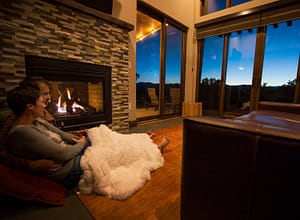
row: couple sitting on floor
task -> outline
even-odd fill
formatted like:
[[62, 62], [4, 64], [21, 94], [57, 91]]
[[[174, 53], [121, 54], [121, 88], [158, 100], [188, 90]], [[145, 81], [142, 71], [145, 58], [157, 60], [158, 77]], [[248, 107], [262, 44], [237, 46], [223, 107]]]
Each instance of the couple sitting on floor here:
[[[163, 165], [163, 160], [161, 153], [169, 142], [166, 135], [159, 145], [155, 145], [151, 139], [152, 134], [134, 134], [128, 135], [122, 134], [112, 131], [105, 126], [101, 126], [87, 130], [88, 137], [80, 134], [73, 134], [62, 131], [46, 120], [53, 119], [46, 111], [46, 105], [50, 98], [50, 94], [49, 87], [45, 81], [35, 81], [31, 80], [30, 83], [24, 83], [8, 93], [7, 100], [8, 104], [15, 116], [15, 122], [9, 130], [7, 142], [7, 149], [13, 156], [34, 162], [39, 161], [47, 162], [47, 169], [41, 173], [61, 183], [69, 188], [76, 187], [81, 180], [81, 185], [82, 191], [109, 195], [111, 192], [122, 180], [118, 179], [114, 186], [107, 186], [107, 182], [113, 182], [111, 177], [117, 174], [120, 175], [120, 168], [125, 166], [127, 175], [134, 166], [135, 170], [139, 160], [139, 165], [150, 172], [150, 171]], [[136, 179], [141, 178], [145, 180], [150, 179], [142, 174], [131, 178]], [[97, 189], [97, 177], [104, 179], [100, 181], [101, 189]], [[93, 155], [97, 154], [101, 160], [94, 162]], [[120, 197], [120, 193], [116, 192], [118, 196]], [[103, 173], [105, 169], [108, 173]], [[127, 165], [131, 163], [135, 165]], [[129, 189], [133, 191], [137, 189]]]

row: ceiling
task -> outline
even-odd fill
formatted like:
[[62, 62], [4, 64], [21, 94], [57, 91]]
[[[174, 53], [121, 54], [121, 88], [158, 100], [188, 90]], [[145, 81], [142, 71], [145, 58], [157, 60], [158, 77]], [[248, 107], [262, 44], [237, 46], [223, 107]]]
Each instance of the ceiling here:
[[157, 20], [156, 20], [145, 14], [139, 11], [137, 11], [137, 15], [136, 34], [136, 42], [137, 42], [152, 34], [161, 29], [161, 23]]

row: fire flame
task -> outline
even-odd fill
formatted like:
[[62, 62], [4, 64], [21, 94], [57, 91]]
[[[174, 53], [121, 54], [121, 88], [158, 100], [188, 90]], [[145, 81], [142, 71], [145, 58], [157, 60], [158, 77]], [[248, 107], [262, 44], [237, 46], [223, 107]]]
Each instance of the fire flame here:
[[[62, 101], [61, 102], [62, 97], [60, 96], [59, 95], [58, 100], [56, 105], [57, 107], [57, 112], [62, 113], [66, 113], [67, 111], [67, 103], [65, 102], [61, 103]], [[73, 112], [76, 112], [76, 109], [80, 109], [84, 111], [86, 111], [84, 107], [75, 102], [72, 103], [72, 108]], [[68, 88], [66, 90], [68, 98], [68, 100], [71, 100], [71, 96], [70, 91]]]
[[71, 94], [69, 88], [66, 88], [67, 97], [70, 101], [71, 99]]
[[65, 101], [62, 105], [61, 100], [61, 96], [59, 96], [58, 99], [56, 106], [57, 106], [57, 112], [62, 113], [66, 113], [67, 112], [66, 107], [66, 103]]
[[74, 109], [79, 108], [83, 110], [84, 112], [85, 110], [85, 108], [77, 103], [75, 101], [72, 105], [73, 110], [76, 110]]

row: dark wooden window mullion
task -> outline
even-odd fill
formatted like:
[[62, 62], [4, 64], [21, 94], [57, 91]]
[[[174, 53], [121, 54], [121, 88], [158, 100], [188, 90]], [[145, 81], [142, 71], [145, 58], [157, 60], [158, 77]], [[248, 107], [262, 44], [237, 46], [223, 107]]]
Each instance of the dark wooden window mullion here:
[[224, 113], [224, 102], [225, 96], [226, 78], [226, 73], [228, 57], [228, 45], [229, 36], [227, 33], [224, 37], [223, 57], [222, 60], [222, 70], [221, 77], [219, 101], [219, 116], [221, 116], [222, 117]]
[[200, 15], [201, 16], [205, 15], [207, 11], [206, 7], [207, 5], [205, 0], [200, 0], [200, 8], [201, 6]]
[[300, 103], [300, 55], [299, 53], [298, 62], [297, 77], [296, 81], [296, 85], [294, 99], [294, 103]]
[[162, 23], [161, 36], [161, 40], [160, 65], [160, 83], [159, 87], [160, 87], [159, 91], [160, 91], [159, 95], [160, 109], [160, 114], [162, 117], [164, 110], [164, 95], [165, 75], [166, 65], [165, 67], [166, 57], [166, 26], [167, 22], [165, 18], [164, 21]]
[[258, 108], [259, 97], [260, 93], [260, 87], [262, 75], [262, 69], [264, 57], [265, 39], [266, 34], [265, 32], [266, 28], [264, 27], [260, 27], [257, 31], [256, 43], [255, 52], [255, 57], [253, 69], [253, 79], [252, 83], [250, 107], [250, 111], [254, 110]]
[[181, 104], [184, 99], [185, 95], [185, 86], [181, 86], [184, 85], [185, 85], [185, 81], [186, 73], [185, 75], [186, 65], [186, 47], [187, 35], [185, 32], [182, 32], [182, 41], [181, 56], [181, 83], [180, 98], [180, 102]]
[[203, 61], [204, 47], [204, 39], [200, 39], [202, 40], [198, 40], [197, 47], [198, 45], [197, 52], [198, 50], [197, 67], [198, 67], [197, 69], [196, 86], [196, 91], [197, 91], [195, 95], [196, 95], [196, 100], [199, 101], [199, 92], [201, 84], [201, 80], [202, 76], [201, 77]]

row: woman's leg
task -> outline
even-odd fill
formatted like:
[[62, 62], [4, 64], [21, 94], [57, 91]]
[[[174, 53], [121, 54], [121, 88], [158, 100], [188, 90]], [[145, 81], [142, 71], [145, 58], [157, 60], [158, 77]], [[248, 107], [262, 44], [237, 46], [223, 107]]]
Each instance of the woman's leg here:
[[78, 186], [79, 181], [83, 173], [81, 169], [80, 162], [81, 156], [79, 153], [75, 158], [71, 170], [68, 174], [63, 180], [62, 183], [67, 189], [73, 189]]

